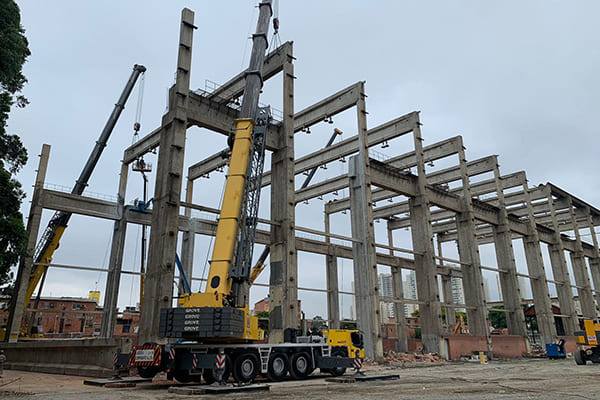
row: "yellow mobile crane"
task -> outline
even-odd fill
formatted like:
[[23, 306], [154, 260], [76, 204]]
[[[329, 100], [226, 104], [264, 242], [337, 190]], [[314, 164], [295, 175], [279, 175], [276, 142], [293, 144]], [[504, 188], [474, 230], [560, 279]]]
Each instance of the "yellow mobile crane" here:
[[[39, 298], [48, 267], [52, 260], [54, 253], [59, 248], [60, 241], [72, 214], [69, 212], [59, 211], [54, 214], [36, 247], [33, 259], [34, 261], [32, 269], [30, 273], [24, 303], [26, 307], [30, 301], [34, 291], [42, 281], [34, 307], [34, 314], [39, 302]], [[138, 78], [147, 70], [144, 66], [136, 64], [122, 92], [93, 149], [72, 190], [72, 194], [80, 195], [84, 192], [93, 171], [100, 157], [134, 87]], [[14, 295], [9, 316], [8, 327], [12, 326], [14, 314], [16, 296]], [[31, 332], [32, 326], [30, 322], [28, 329], [21, 329], [21, 336]], [[17, 339], [16, 334], [12, 334], [10, 339]], [[26, 273], [26, 271], [19, 271], [19, 274]], [[4, 331], [0, 334], [4, 337]]]
[[262, 69], [267, 43], [268, 24], [272, 13], [271, 0], [262, 0], [260, 7], [256, 33], [253, 37], [253, 46], [239, 118], [235, 122], [234, 134], [230, 135], [228, 142], [231, 149], [231, 155], [220, 217], [205, 291], [200, 293], [185, 293], [179, 300], [180, 307], [161, 310], [159, 337], [177, 339], [178, 343], [162, 345], [158, 344], [147, 344], [135, 347], [129, 357], [129, 366], [136, 367], [142, 377], [152, 377], [160, 371], [167, 371], [168, 375], [182, 382], [199, 381], [202, 375], [208, 384], [218, 379], [214, 368], [217, 352], [228, 357], [223, 376], [226, 380], [230, 373], [237, 382], [250, 382], [260, 373], [274, 380], [283, 380], [289, 372], [294, 379], [304, 379], [316, 368], [338, 375], [353, 365], [354, 358], [364, 357], [362, 334], [357, 331], [332, 330], [328, 336], [300, 336], [295, 331], [287, 334], [287, 342], [279, 344], [254, 343], [263, 338], [263, 332], [258, 327], [258, 318], [249, 314], [249, 286], [255, 277], [251, 278], [252, 258], [265, 153], [266, 133], [270, 118], [270, 109], [257, 107], [262, 84]]

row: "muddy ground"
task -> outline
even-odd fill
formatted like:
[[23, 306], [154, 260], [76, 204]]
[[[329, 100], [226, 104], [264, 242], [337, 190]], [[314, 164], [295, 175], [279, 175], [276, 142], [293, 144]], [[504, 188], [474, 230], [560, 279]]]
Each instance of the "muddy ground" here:
[[409, 367], [393, 366], [368, 366], [366, 375], [387, 374], [396, 374], [400, 376], [398, 380], [349, 383], [337, 383], [325, 381], [328, 376], [318, 374], [304, 381], [289, 381], [270, 384], [270, 392], [241, 393], [222, 395], [201, 395], [187, 396], [168, 392], [169, 385], [159, 381], [141, 384], [131, 388], [108, 388], [84, 385], [82, 377], [34, 373], [9, 370], [0, 379], [0, 397], [24, 399], [89, 399], [93, 400], [114, 399], [181, 399], [192, 398], [247, 399], [308, 399], [312, 400], [383, 399], [555, 399], [600, 399], [600, 364], [577, 366], [572, 359], [562, 360], [529, 359], [514, 361], [493, 361], [486, 365], [472, 362], [414, 365]]

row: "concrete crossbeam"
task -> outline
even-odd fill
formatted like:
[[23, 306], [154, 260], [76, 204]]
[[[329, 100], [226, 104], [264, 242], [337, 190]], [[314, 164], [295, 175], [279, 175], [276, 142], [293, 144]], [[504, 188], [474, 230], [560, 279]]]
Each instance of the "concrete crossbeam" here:
[[[292, 55], [292, 42], [287, 41], [276, 49], [266, 55], [263, 66], [262, 74], [263, 82], [276, 75], [283, 70], [283, 65]], [[208, 97], [217, 103], [228, 102], [239, 97], [243, 94], [247, 70], [244, 70], [227, 82], [221, 85], [209, 94]]]
[[326, 119], [342, 112], [356, 105], [362, 94], [360, 89], [364, 86], [364, 82], [358, 82], [294, 114], [294, 131], [296, 132], [309, 127]]
[[[374, 209], [374, 218], [388, 218], [395, 215], [408, 213], [408, 202], [402, 202]], [[475, 196], [481, 196], [495, 191], [495, 179], [474, 183], [471, 186], [471, 193]], [[503, 189], [507, 189], [515, 186], [522, 185], [526, 178], [523, 172], [508, 175], [500, 178]], [[436, 210], [431, 212], [432, 222], [440, 221], [446, 219], [454, 218], [456, 213], [444, 210]], [[393, 218], [393, 229], [398, 229], [410, 226], [410, 217]], [[462, 188], [450, 189], [450, 193], [459, 193]], [[434, 232], [436, 232], [434, 227]]]
[[[313, 105], [308, 107], [294, 115], [293, 126], [294, 133], [324, 120], [325, 118], [333, 116], [350, 108], [355, 105], [358, 100], [362, 83], [358, 82]], [[226, 133], [230, 131], [234, 120], [228, 121], [230, 117], [224, 116], [219, 117], [222, 113], [223, 106], [212, 104], [212, 108], [216, 109], [210, 111], [216, 116], [212, 119], [207, 118], [202, 114], [208, 112], [203, 107], [199, 107], [197, 111], [192, 113], [190, 118], [196, 121], [198, 126], [202, 126], [200, 121], [209, 121], [209, 123], [205, 122], [206, 128], [213, 129], [217, 128], [217, 132]], [[188, 179], [194, 180], [219, 168], [227, 164], [227, 160], [221, 157], [222, 151], [221, 151], [190, 167], [188, 174]], [[268, 137], [267, 148], [273, 150], [277, 150], [277, 143]], [[270, 171], [263, 173], [263, 186], [270, 184]], [[226, 115], [236, 115], [237, 111], [231, 108]], [[207, 102], [197, 99], [200, 105]], [[195, 120], [194, 115], [199, 115]], [[212, 99], [209, 96], [207, 100]], [[219, 124], [220, 120], [224, 120]]]
[[[329, 147], [319, 150], [296, 160], [295, 167], [295, 175], [299, 174], [303, 172], [341, 158], [358, 152], [358, 136], [355, 135]], [[369, 146], [373, 146], [383, 142], [411, 132], [418, 123], [418, 112], [412, 112], [367, 131]], [[271, 172], [266, 172], [263, 176], [263, 186], [269, 185], [271, 181]]]

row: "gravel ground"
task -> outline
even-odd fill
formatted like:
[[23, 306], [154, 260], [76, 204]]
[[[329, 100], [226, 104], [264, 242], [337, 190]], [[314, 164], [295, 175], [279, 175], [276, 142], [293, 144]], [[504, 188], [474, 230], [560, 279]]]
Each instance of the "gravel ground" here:
[[577, 366], [573, 360], [551, 360], [532, 359], [513, 361], [495, 361], [485, 365], [474, 363], [452, 363], [421, 365], [410, 367], [368, 366], [367, 375], [396, 374], [400, 376], [398, 380], [349, 383], [326, 382], [325, 375], [311, 377], [304, 381], [289, 381], [271, 384], [270, 392], [241, 393], [222, 395], [198, 395], [190, 396], [168, 393], [168, 384], [161, 382], [139, 384], [135, 387], [114, 389], [84, 385], [81, 377], [13, 371], [6, 371], [0, 381], [0, 397], [26, 399], [102, 400], [107, 399], [174, 399], [201, 398], [238, 399], [295, 399], [304, 398], [312, 400], [383, 399], [482, 399], [600, 399], [600, 365]]

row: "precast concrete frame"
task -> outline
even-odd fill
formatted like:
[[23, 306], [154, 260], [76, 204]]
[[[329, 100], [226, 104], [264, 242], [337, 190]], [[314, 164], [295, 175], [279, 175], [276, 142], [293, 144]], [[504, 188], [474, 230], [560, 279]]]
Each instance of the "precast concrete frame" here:
[[[454, 325], [454, 308], [466, 308], [471, 333], [486, 337], [489, 350], [493, 352], [486, 313], [496, 305], [488, 304], [483, 288], [482, 269], [498, 272], [509, 333], [527, 338], [518, 279], [524, 277], [530, 280], [542, 343], [549, 343], [557, 337], [548, 283], [556, 285], [561, 313], [567, 335], [572, 334], [578, 324], [577, 301], [585, 318], [596, 318], [595, 304], [600, 304], [600, 251], [594, 228], [600, 224], [600, 211], [550, 183], [530, 188], [524, 172], [501, 175], [496, 155], [467, 161], [461, 135], [424, 147], [419, 112], [412, 112], [372, 128], [367, 128], [365, 82], [358, 82], [296, 113], [294, 109], [294, 68], [293, 43], [286, 42], [267, 56], [262, 76], [265, 81], [282, 72], [283, 119], [270, 124], [267, 133], [267, 148], [271, 153], [271, 169], [263, 174], [263, 187], [271, 185], [271, 213], [268, 220], [261, 219], [255, 243], [270, 245], [270, 341], [282, 341], [284, 329], [298, 327], [298, 290], [322, 290], [298, 287], [298, 251], [325, 255], [326, 262], [328, 323], [331, 328], [340, 328], [339, 295], [355, 295], [358, 327], [364, 332], [367, 358], [383, 359], [381, 302], [394, 303], [395, 315], [404, 315], [404, 303], [419, 304], [424, 351], [443, 352], [444, 329], [441, 316], [442, 307], [446, 307], [447, 323]], [[215, 235], [219, 210], [192, 203], [195, 181], [227, 166], [226, 149], [188, 167], [184, 201], [182, 197], [186, 128], [195, 125], [227, 136], [232, 130], [239, 111], [234, 101], [243, 95], [245, 70], [212, 92], [189, 90], [194, 13], [186, 8], [182, 14], [176, 82], [169, 92], [169, 108], [160, 126], [124, 151], [117, 203], [42, 188], [50, 147], [44, 146], [28, 224], [30, 237], [37, 237], [41, 209], [50, 209], [113, 220], [114, 227], [101, 332], [102, 337], [110, 337], [114, 327], [122, 265], [127, 223], [151, 225], [150, 252], [145, 277], [140, 342], [157, 341], [159, 309], [172, 304], [175, 253], [179, 231], [183, 233], [182, 257], [184, 273], [192, 279], [193, 266], [195, 234]], [[295, 160], [294, 135], [353, 107], [356, 111], [357, 134]], [[125, 202], [129, 165], [145, 154], [159, 148], [154, 208], [150, 214], [135, 212]], [[295, 204], [348, 188], [349, 197], [324, 204], [324, 230], [308, 229], [295, 224]], [[295, 176], [335, 160], [349, 159], [349, 172], [295, 190]], [[413, 150], [381, 162], [370, 157], [372, 147], [405, 135], [412, 135]], [[355, 292], [341, 292], [338, 280], [338, 258], [353, 259]], [[330, 215], [350, 209], [352, 238], [332, 233]], [[392, 272], [393, 296], [381, 296], [377, 282], [378, 266], [388, 266]], [[418, 300], [406, 299], [403, 294], [402, 273], [404, 269], [416, 271]], [[523, 240], [528, 271], [527, 275], [517, 272], [512, 240]], [[478, 245], [494, 243], [498, 268], [481, 265]], [[394, 246], [393, 230], [411, 228], [412, 250]], [[461, 279], [465, 289], [465, 304], [453, 303], [450, 284], [452, 279]], [[405, 318], [397, 318], [397, 350], [407, 351], [407, 331]], [[388, 240], [386, 244], [375, 242], [374, 220], [387, 220]], [[540, 243], [548, 244], [554, 280], [546, 277]], [[457, 241], [459, 260], [443, 257], [442, 242]], [[445, 169], [432, 169], [434, 161], [456, 157], [456, 163]], [[216, 218], [192, 218], [192, 208], [210, 213]], [[589, 230], [593, 243], [583, 241], [581, 229]], [[33, 261], [27, 257], [19, 271], [29, 271]], [[322, 240], [297, 236], [301, 231], [320, 236]], [[575, 284], [571, 283], [566, 254], [570, 257]], [[100, 270], [92, 268], [49, 264], [53, 267]], [[376, 204], [387, 199], [385, 207]], [[438, 292], [441, 283], [443, 302]]]

